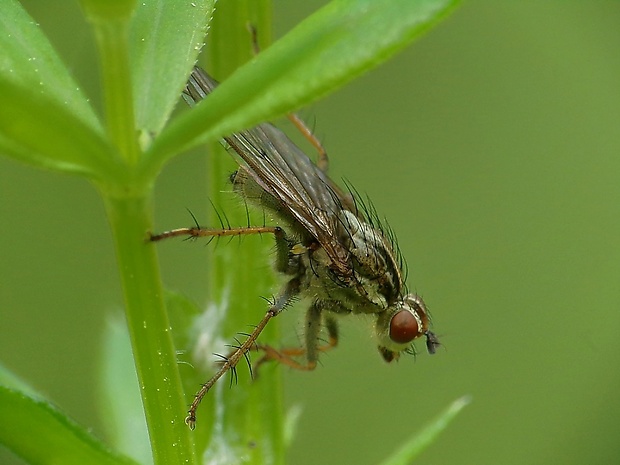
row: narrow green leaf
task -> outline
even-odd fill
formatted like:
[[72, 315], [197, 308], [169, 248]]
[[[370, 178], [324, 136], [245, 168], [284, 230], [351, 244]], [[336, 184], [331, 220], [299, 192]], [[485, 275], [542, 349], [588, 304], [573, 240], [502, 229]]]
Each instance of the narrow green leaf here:
[[179, 99], [180, 93], [203, 45], [204, 39], [214, 8], [215, 0], [196, 0], [192, 2], [178, 2], [162, 0], [150, 0], [141, 2], [132, 21], [130, 32], [130, 51], [133, 80], [133, 91], [138, 129], [152, 133], [159, 133]]
[[417, 456], [433, 443], [438, 436], [471, 400], [467, 395], [456, 400], [438, 417], [423, 430], [416, 434], [391, 456], [382, 462], [381, 465], [408, 465]]
[[167, 128], [153, 145], [150, 161], [156, 169], [171, 156], [180, 151], [266, 120], [273, 119], [307, 104], [336, 89], [360, 74], [378, 65], [406, 46], [446, 15], [456, 4], [458, 0], [335, 0], [301, 23], [283, 38], [236, 72], [202, 103], [191, 112], [182, 115]]
[[19, 391], [31, 397], [36, 398], [43, 398], [43, 396], [41, 395], [25, 381], [18, 376], [1, 363], [0, 364], [0, 386], [4, 386], [4, 387]]
[[79, 0], [82, 7], [91, 21], [123, 21], [132, 16], [137, 4], [137, 0]]
[[19, 3], [13, 0], [7, 0], [3, 5], [0, 17], [0, 93], [0, 152], [35, 166], [83, 174], [95, 179], [99, 179], [115, 175], [116, 170], [113, 152], [103, 138], [103, 130], [92, 109], [47, 39], [36, 24]]
[[136, 463], [111, 451], [100, 441], [45, 401], [33, 399], [20, 392], [0, 386], [0, 442], [30, 464], [97, 465], [108, 465], [134, 464]]
[[42, 95], [34, 93], [29, 86], [7, 79], [0, 75], [0, 94], [2, 103], [0, 107], [0, 152], [32, 165], [55, 170], [82, 174], [94, 179], [113, 179], [119, 177], [119, 169], [114, 152], [100, 134], [81, 119], [69, 108], [46, 94]]
[[[0, 77], [30, 89], [31, 93], [55, 102], [65, 108], [65, 112], [70, 113], [92, 132], [103, 133], [102, 127], [90, 105], [49, 42], [36, 23], [16, 0], [3, 0], [0, 19]], [[0, 96], [3, 102], [7, 94], [0, 90]], [[32, 119], [37, 118], [38, 114], [32, 113]]]
[[139, 386], [132, 354], [131, 344], [126, 325], [122, 318], [108, 318], [104, 333], [100, 378], [100, 386], [99, 407], [106, 431], [106, 435], [115, 449], [143, 464], [153, 463], [145, 417], [142, 405]]

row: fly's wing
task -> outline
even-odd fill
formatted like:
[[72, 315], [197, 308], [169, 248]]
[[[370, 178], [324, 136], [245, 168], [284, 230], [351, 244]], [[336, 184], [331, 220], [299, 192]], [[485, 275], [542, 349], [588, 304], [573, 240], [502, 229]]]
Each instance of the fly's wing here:
[[[279, 201], [284, 209], [318, 241], [331, 260], [334, 270], [343, 277], [350, 274], [349, 258], [350, 254], [340, 238], [346, 237], [349, 233], [345, 225], [339, 218], [339, 213], [342, 208], [349, 209], [350, 199], [344, 197], [329, 178], [283, 133], [271, 124], [263, 123], [254, 128], [236, 133], [224, 139], [243, 161], [254, 180], [267, 192]], [[217, 82], [205, 73], [201, 68], [195, 67], [190, 77], [184, 96], [188, 103], [193, 104], [205, 97], [217, 86]]]

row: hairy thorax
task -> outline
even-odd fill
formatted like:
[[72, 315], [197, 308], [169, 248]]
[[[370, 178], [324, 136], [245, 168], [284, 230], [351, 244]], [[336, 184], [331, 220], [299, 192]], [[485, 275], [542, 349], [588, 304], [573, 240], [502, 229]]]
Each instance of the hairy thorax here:
[[401, 276], [390, 244], [380, 231], [361, 221], [349, 211], [342, 210], [340, 220], [343, 232], [341, 240], [348, 245], [350, 268], [349, 275], [341, 275], [334, 270], [333, 263], [322, 248], [306, 248], [305, 253], [300, 256], [300, 265], [303, 269], [303, 287], [307, 296], [326, 301], [324, 305], [334, 312], [371, 313], [379, 313], [384, 311], [399, 298], [403, 286]]

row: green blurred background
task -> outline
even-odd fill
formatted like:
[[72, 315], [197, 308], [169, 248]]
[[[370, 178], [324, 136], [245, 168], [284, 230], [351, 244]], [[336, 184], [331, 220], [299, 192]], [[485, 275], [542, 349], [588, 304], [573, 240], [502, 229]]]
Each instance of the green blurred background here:
[[[466, 1], [457, 12], [399, 57], [303, 112], [331, 153], [333, 178], [345, 177], [371, 197], [395, 230], [410, 268], [410, 287], [425, 296], [445, 348], [432, 357], [425, 354], [390, 365], [383, 364], [364, 322], [352, 318], [343, 325], [341, 347], [322, 358], [322, 366], [313, 373], [284, 372], [288, 405], [303, 408], [288, 462], [295, 465], [376, 464], [460, 395], [471, 394], [473, 402], [418, 462], [430, 464], [603, 464], [620, 462], [620, 1], [491, 1]], [[109, 314], [120, 314], [121, 298], [111, 238], [97, 193], [83, 180], [30, 169], [0, 158], [0, 359], [82, 423], [99, 429], [95, 401], [95, 376], [102, 331]], [[23, 1], [50, 37], [94, 102], [99, 100], [93, 40], [74, 2]], [[187, 224], [186, 206], [200, 216], [206, 214], [203, 154], [193, 152], [168, 165], [157, 187], [156, 221], [162, 228]], [[199, 244], [178, 243], [161, 251], [165, 283], [203, 304], [208, 299], [203, 284], [205, 249]], [[280, 36], [325, 1], [274, 1], [275, 37]], [[292, 310], [281, 321], [289, 342], [297, 340], [301, 312]], [[1, 449], [0, 463], [19, 463]], [[263, 310], [257, 298], [257, 319]]]

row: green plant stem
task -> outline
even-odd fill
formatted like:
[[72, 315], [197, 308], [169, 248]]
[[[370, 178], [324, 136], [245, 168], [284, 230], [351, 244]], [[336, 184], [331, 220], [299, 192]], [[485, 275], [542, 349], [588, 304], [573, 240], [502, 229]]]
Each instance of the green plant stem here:
[[151, 202], [149, 196], [121, 197], [109, 196], [104, 192], [106, 207], [115, 242], [125, 300], [126, 318], [132, 343], [133, 353], [141, 391], [155, 464], [194, 464], [194, 452], [188, 429], [184, 423], [185, 408], [175, 351], [170, 332], [170, 326], [165, 309], [159, 269], [154, 247], [146, 241], [145, 233], [152, 227]]
[[[100, 186], [114, 238], [125, 301], [125, 312], [155, 464], [194, 464], [194, 448], [184, 421], [185, 409], [183, 391], [177, 365], [175, 349], [170, 332], [170, 325], [164, 303], [160, 274], [154, 246], [147, 241], [146, 233], [152, 229], [151, 183], [138, 180], [130, 174], [126, 180], [108, 180], [108, 184]], [[118, 1], [114, 3], [91, 0], [81, 1], [94, 27], [100, 56], [107, 126], [109, 135], [125, 162], [128, 174], [132, 172], [140, 155], [133, 106], [131, 74], [129, 63], [128, 30], [135, 4], [132, 0]]]
[[140, 154], [136, 137], [137, 133], [134, 114], [128, 44], [128, 19], [101, 20], [94, 23], [102, 67], [102, 78], [107, 129], [110, 137], [124, 157], [128, 165], [133, 166], [137, 163]]

